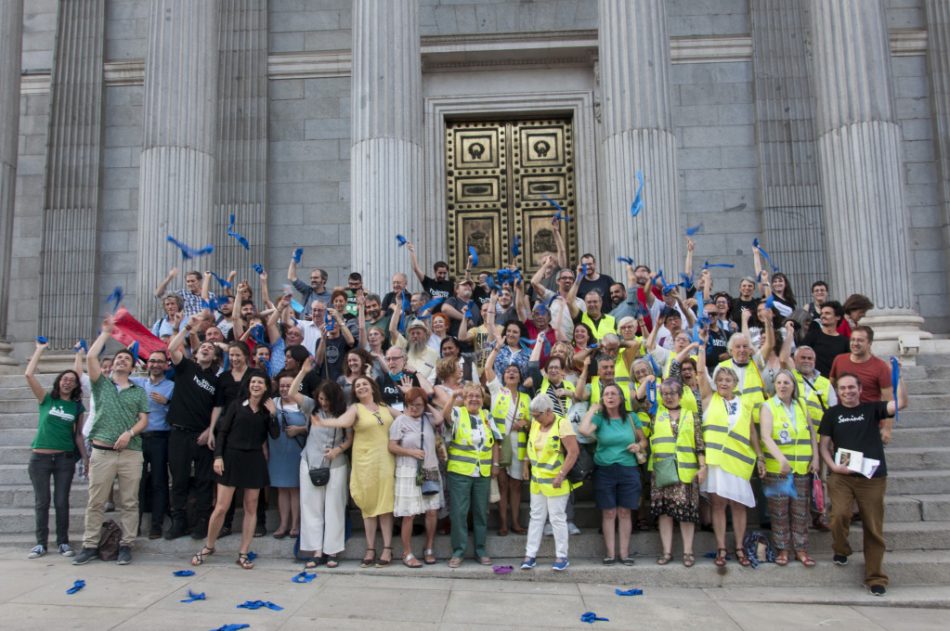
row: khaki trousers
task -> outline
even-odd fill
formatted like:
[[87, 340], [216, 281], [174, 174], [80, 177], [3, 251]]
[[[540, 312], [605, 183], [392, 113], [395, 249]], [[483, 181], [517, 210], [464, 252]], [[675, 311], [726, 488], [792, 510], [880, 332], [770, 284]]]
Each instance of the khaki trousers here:
[[835, 554], [849, 556], [853, 553], [848, 538], [852, 514], [852, 502], [856, 501], [860, 513], [863, 530], [863, 550], [865, 562], [865, 584], [869, 587], [875, 585], [887, 586], [888, 578], [882, 567], [885, 545], [883, 534], [884, 508], [884, 497], [886, 489], [886, 477], [869, 479], [862, 477], [831, 473], [828, 478], [828, 487], [831, 503], [831, 518], [832, 546]]
[[115, 498], [116, 509], [119, 513], [119, 521], [122, 531], [121, 546], [131, 546], [136, 539], [139, 523], [139, 487], [142, 474], [143, 458], [142, 452], [133, 450], [112, 451], [93, 448], [91, 452], [88, 494], [88, 502], [85, 515], [84, 548], [98, 548], [100, 532], [104, 517], [104, 508], [113, 487], [114, 481], [118, 478], [118, 488]]

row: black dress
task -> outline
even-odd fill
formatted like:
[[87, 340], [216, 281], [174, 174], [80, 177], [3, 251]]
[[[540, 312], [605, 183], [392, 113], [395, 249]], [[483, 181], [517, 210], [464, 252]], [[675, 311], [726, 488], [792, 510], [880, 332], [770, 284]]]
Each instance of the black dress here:
[[224, 472], [221, 476], [216, 475], [216, 481], [225, 486], [257, 489], [267, 486], [267, 463], [264, 455], [263, 446], [267, 440], [268, 434], [275, 439], [279, 436], [279, 427], [276, 420], [263, 405], [263, 400], [259, 412], [252, 411], [248, 400], [241, 401], [235, 400], [230, 404], [216, 428], [215, 458], [222, 457], [224, 461]]

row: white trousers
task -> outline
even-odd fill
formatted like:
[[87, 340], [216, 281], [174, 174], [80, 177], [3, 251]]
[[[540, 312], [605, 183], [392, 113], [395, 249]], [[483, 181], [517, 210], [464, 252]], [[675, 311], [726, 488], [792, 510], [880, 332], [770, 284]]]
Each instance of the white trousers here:
[[530, 506], [530, 520], [528, 530], [525, 556], [535, 558], [537, 554], [542, 540], [545, 521], [550, 520], [552, 526], [555, 543], [555, 554], [557, 559], [564, 559], [568, 557], [568, 546], [569, 534], [567, 524], [566, 509], [570, 495], [568, 494], [553, 497], [538, 493], [531, 493]]
[[348, 466], [331, 468], [329, 483], [321, 487], [314, 486], [310, 480], [308, 463], [301, 458], [300, 467], [300, 499], [301, 535], [300, 548], [307, 551], [319, 551], [326, 554], [336, 554], [343, 551], [345, 546], [345, 518], [348, 487]]

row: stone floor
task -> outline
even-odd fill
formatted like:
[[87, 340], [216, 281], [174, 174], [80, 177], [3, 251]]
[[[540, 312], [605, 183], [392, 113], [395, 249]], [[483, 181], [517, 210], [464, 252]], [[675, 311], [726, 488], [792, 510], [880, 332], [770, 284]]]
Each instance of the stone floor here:
[[[392, 569], [359, 570], [352, 562], [331, 571], [321, 567], [312, 583], [298, 585], [290, 580], [302, 567], [287, 561], [261, 559], [254, 571], [243, 571], [226, 558], [213, 557], [190, 578], [176, 578], [171, 572], [188, 567], [180, 559], [162, 555], [137, 555], [133, 564], [123, 567], [96, 561], [80, 568], [55, 555], [29, 562], [21, 551], [1, 550], [0, 555], [0, 627], [6, 631], [48, 629], [216, 629], [228, 623], [247, 623], [254, 629], [374, 628], [426, 630], [445, 629], [591, 628], [578, 619], [589, 610], [610, 621], [594, 623], [598, 629], [631, 629], [644, 626], [659, 629], [716, 631], [722, 629], [762, 630], [828, 628], [838, 630], [945, 629], [950, 602], [950, 587], [893, 586], [885, 598], [874, 598], [849, 580], [836, 589], [801, 587], [779, 588], [735, 587], [700, 588], [646, 587], [642, 596], [618, 597], [613, 589], [636, 587], [636, 567], [631, 570], [624, 585], [512, 580], [470, 562], [462, 567], [455, 578], [425, 576], [425, 569], [416, 576], [394, 575]], [[285, 608], [281, 611], [236, 609], [236, 605], [247, 600], [268, 600]], [[206, 593], [207, 600], [186, 604], [179, 602], [190, 590]], [[72, 596], [64, 592], [80, 577], [87, 587]]]

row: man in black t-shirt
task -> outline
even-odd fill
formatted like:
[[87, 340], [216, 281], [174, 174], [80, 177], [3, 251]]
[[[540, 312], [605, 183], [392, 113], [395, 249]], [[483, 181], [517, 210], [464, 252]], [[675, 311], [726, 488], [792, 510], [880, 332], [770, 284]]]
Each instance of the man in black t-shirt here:
[[[581, 276], [578, 295], [584, 297], [591, 291], [595, 291], [600, 294], [603, 305], [610, 305], [610, 287], [614, 284], [614, 280], [608, 275], [598, 273], [596, 267], [596, 260], [593, 254], [588, 253], [581, 256], [581, 267], [586, 270], [586, 275]], [[614, 307], [610, 306], [603, 309], [608, 312]]]
[[407, 242], [406, 247], [410, 253], [410, 258], [413, 271], [423, 288], [433, 299], [438, 298], [448, 299], [453, 295], [454, 281], [449, 278], [449, 272], [447, 263], [443, 261], [437, 261], [433, 266], [435, 278], [430, 277], [425, 274], [419, 264], [416, 254], [414, 245]]
[[383, 402], [397, 410], [402, 411], [404, 407], [404, 393], [403, 388], [420, 387], [421, 383], [416, 373], [407, 369], [406, 364], [407, 356], [405, 350], [397, 346], [392, 346], [386, 352], [387, 372], [377, 377], [376, 380], [380, 390]]
[[838, 333], [837, 329], [844, 314], [844, 310], [841, 304], [836, 301], [825, 302], [820, 308], [818, 321], [813, 321], [803, 341], [804, 345], [809, 346], [814, 350], [816, 357], [815, 367], [825, 377], [829, 377], [835, 357], [850, 352], [849, 338]]
[[170, 505], [172, 524], [165, 538], [171, 540], [189, 533], [186, 514], [191, 474], [194, 465], [196, 511], [198, 519], [191, 534], [197, 540], [207, 536], [207, 526], [212, 508], [213, 477], [212, 473], [214, 438], [211, 429], [221, 412], [217, 396], [218, 385], [217, 368], [214, 364], [216, 350], [213, 343], [205, 341], [198, 347], [193, 361], [184, 357], [182, 346], [191, 329], [190, 322], [183, 325], [169, 343], [169, 353], [175, 372], [175, 392], [171, 400], [167, 417], [171, 430], [169, 437], [169, 457], [168, 462], [171, 479]]
[[[831, 527], [835, 565], [846, 565], [852, 552], [848, 539], [848, 535], [852, 514], [852, 502], [857, 502], [863, 529], [863, 549], [865, 561], [865, 584], [873, 595], [884, 596], [889, 580], [882, 567], [885, 544], [883, 536], [884, 498], [886, 488], [886, 467], [884, 447], [890, 440], [894, 416], [897, 410], [907, 406], [907, 394], [902, 381], [898, 386], [897, 401], [860, 403], [861, 383], [857, 375], [846, 373], [838, 377], [837, 390], [840, 403], [825, 411], [819, 428], [821, 456], [829, 470], [828, 487], [831, 504]], [[834, 454], [839, 448], [862, 452], [863, 459], [879, 459], [879, 465], [870, 478], [843, 465], [836, 464]]]

